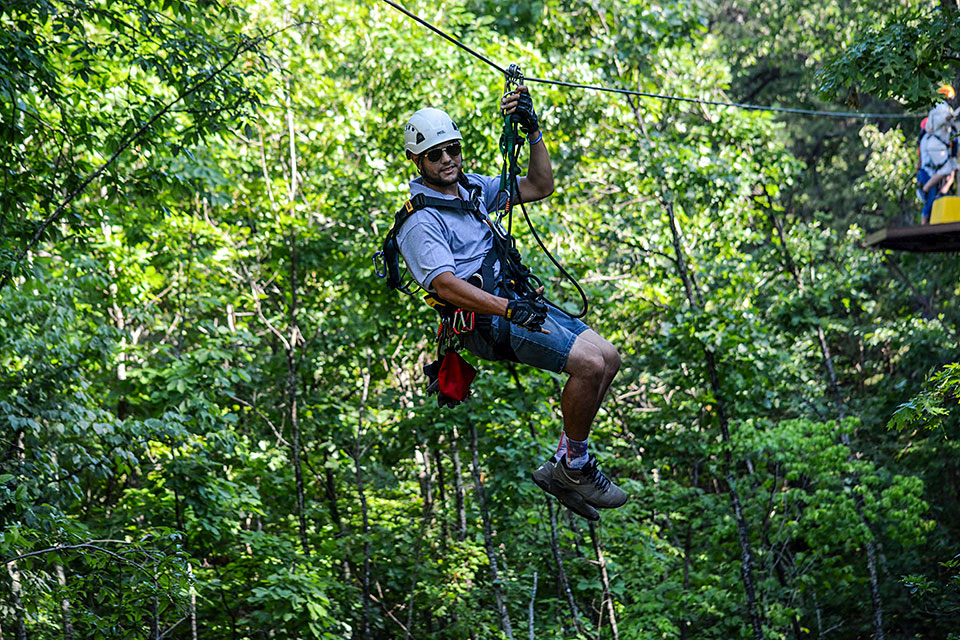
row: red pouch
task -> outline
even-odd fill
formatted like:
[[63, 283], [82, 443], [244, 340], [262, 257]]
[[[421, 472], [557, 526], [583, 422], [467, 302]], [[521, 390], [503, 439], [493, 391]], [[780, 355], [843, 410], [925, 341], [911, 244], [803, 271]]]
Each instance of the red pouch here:
[[445, 353], [438, 375], [439, 385], [439, 393], [457, 402], [464, 400], [469, 395], [469, 388], [476, 375], [476, 370], [454, 351], [450, 350]]

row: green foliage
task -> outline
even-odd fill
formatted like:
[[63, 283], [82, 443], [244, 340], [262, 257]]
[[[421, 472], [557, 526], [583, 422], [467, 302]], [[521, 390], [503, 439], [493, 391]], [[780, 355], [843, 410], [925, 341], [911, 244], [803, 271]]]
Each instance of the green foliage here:
[[919, 10], [895, 12], [857, 37], [855, 44], [831, 58], [818, 75], [819, 91], [828, 96], [846, 95], [850, 90], [866, 93], [879, 98], [895, 98], [911, 109], [925, 109], [934, 102], [937, 86], [954, 81], [957, 55], [956, 43], [960, 33], [957, 9], [949, 3], [942, 3], [939, 8], [931, 10], [927, 4]]
[[932, 374], [921, 392], [898, 407], [889, 424], [891, 429], [905, 430], [917, 425], [929, 429], [948, 424], [955, 424], [955, 416], [950, 409], [960, 400], [960, 363], [950, 363]]
[[[80, 237], [123, 209], [122, 202], [134, 199], [148, 209], [163, 210], [163, 204], [154, 195], [190, 182], [189, 172], [171, 170], [171, 160], [183, 152], [193, 159], [190, 149], [220, 132], [258, 103], [258, 93], [250, 81], [254, 68], [245, 70], [229, 64], [252, 45], [240, 30], [244, 14], [237, 6], [218, 2], [61, 2], [46, 0], [16, 0], [0, 9], [0, 129], [4, 142], [0, 155], [4, 178], [0, 211], [0, 273], [4, 285], [15, 269], [30, 269], [19, 260], [44, 236], [55, 240], [76, 232]], [[98, 172], [101, 199], [91, 199], [83, 188]]]
[[[871, 552], [888, 637], [944, 637], [957, 629], [958, 385], [956, 260], [935, 256], [881, 256], [860, 248], [864, 229], [910, 215], [915, 131], [853, 122], [774, 120], [769, 114], [533, 85], [557, 180], [558, 192], [528, 210], [552, 252], [579, 276], [591, 300], [590, 325], [619, 348], [624, 365], [595, 424], [590, 445], [632, 499], [593, 527], [547, 501], [528, 475], [550, 453], [560, 430], [558, 396], [565, 376], [485, 362], [468, 403], [443, 411], [422, 393], [421, 368], [433, 350], [434, 317], [418, 300], [399, 299], [372, 275], [370, 259], [416, 171], [402, 156], [401, 131], [408, 114], [427, 104], [446, 108], [462, 126], [467, 171], [498, 171], [497, 106], [504, 83], [489, 68], [380, 2], [309, 1], [285, 4], [12, 2], [0, 8], [0, 160], [3, 170], [0, 273], [13, 275], [0, 294], [0, 425], [0, 626], [37, 637], [191, 637], [206, 637], [505, 638], [495, 602], [502, 596], [516, 636], [524, 634], [530, 608], [537, 638], [611, 637], [611, 609], [621, 638], [752, 638], [743, 575], [749, 564], [765, 638], [872, 637]], [[527, 75], [706, 97], [820, 107], [812, 74], [824, 59], [907, 53], [878, 50], [881, 32], [854, 40], [849, 23], [899, 24], [917, 3], [602, 2], [457, 0], [442, 6], [414, 0], [408, 7], [500, 63], [519, 61]], [[577, 300], [517, 222], [519, 248], [555, 298], [572, 307]], [[864, 75], [852, 57], [822, 75], [885, 98], [904, 95], [894, 82]], [[915, 57], [920, 85], [943, 71], [937, 58]], [[70, 193], [129, 142], [130, 146], [74, 197]], [[42, 224], [68, 199], [64, 214], [32, 243]], [[479, 440], [475, 483], [471, 433]]]

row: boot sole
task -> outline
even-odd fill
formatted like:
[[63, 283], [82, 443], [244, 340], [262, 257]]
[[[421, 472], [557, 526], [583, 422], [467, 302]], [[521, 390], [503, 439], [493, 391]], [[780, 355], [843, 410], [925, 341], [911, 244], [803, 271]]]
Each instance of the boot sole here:
[[599, 521], [600, 517], [599, 513], [590, 505], [583, 500], [582, 496], [574, 492], [556, 488], [552, 482], [542, 483], [535, 477], [531, 476], [534, 483], [545, 492], [555, 497], [561, 504], [580, 516], [592, 521]]

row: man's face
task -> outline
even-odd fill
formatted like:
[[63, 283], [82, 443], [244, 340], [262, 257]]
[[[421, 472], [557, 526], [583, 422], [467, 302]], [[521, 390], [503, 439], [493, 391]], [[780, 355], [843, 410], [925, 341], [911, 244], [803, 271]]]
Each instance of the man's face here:
[[425, 182], [439, 186], [449, 186], [458, 183], [462, 165], [461, 142], [456, 140], [442, 143], [427, 150], [421, 155], [420, 169]]

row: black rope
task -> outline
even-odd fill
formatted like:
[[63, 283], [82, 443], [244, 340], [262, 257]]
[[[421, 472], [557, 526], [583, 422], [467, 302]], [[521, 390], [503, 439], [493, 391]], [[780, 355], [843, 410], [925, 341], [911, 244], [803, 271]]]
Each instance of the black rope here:
[[[718, 101], [663, 94], [636, 91], [624, 89], [531, 77], [526, 77], [528, 81], [544, 84], [606, 92], [665, 100], [716, 106], [724, 106], [747, 110], [786, 113], [800, 115], [846, 118], [903, 119], [924, 117], [922, 115], [874, 113], [842, 112], [768, 106], [745, 103]], [[392, 0], [381, 0], [384, 2], [485, 63], [506, 75], [506, 69], [446, 33], [415, 14], [402, 7]]]
[[[503, 257], [509, 261], [509, 251], [516, 248], [516, 241], [512, 234], [512, 222], [514, 205], [518, 203], [529, 228], [541, 250], [555, 266], [562, 276], [574, 286], [582, 300], [582, 306], [578, 314], [572, 314], [555, 303], [542, 293], [538, 294], [545, 303], [574, 318], [581, 318], [585, 316], [589, 306], [587, 297], [579, 283], [552, 254], [541, 239], [526, 210], [521, 196], [518, 177], [519, 171], [518, 159], [525, 140], [520, 136], [518, 123], [514, 121], [512, 117], [504, 115], [504, 130], [500, 142], [500, 148], [503, 159], [502, 175], [506, 175], [506, 183], [503, 190], [497, 193], [497, 200], [502, 192], [506, 197], [506, 203], [496, 222], [499, 229], [503, 229], [501, 222], [504, 215], [508, 216], [506, 236], [503, 240], [507, 247], [507, 256]], [[525, 296], [534, 294], [537, 288], [543, 286], [543, 282], [528, 269], [515, 265], [526, 274], [518, 280]], [[511, 65], [510, 71], [515, 73], [515, 77], [508, 76], [507, 89], [514, 83], [523, 81], [516, 66]], [[532, 280], [537, 287], [530, 286], [528, 280]]]
[[562, 276], [566, 279], [574, 286], [582, 300], [582, 306], [580, 311], [576, 314], [571, 314], [560, 306], [550, 300], [544, 295], [541, 296], [546, 303], [574, 318], [582, 318], [587, 314], [588, 308], [588, 300], [586, 295], [576, 278], [569, 273], [547, 248], [537, 232], [524, 206], [523, 202], [519, 189], [519, 183], [516, 175], [513, 175], [514, 189], [516, 193], [516, 198], [528, 226], [541, 250], [550, 260], [558, 270]]

